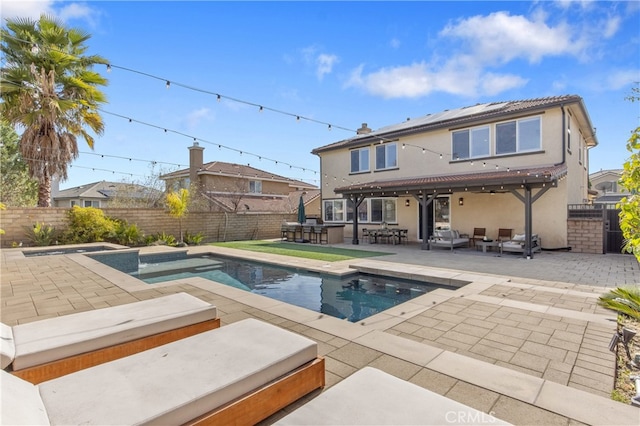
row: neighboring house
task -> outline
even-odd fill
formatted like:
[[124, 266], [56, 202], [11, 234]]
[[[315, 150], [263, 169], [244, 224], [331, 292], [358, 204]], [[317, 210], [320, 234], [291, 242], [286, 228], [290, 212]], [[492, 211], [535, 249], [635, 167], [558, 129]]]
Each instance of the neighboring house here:
[[497, 238], [498, 228], [512, 228], [514, 233], [526, 233], [528, 244], [524, 254], [530, 255], [531, 234], [539, 234], [543, 248], [561, 248], [567, 246], [567, 204], [584, 204], [588, 198], [588, 149], [597, 145], [595, 132], [582, 98], [574, 95], [516, 101], [495, 102], [448, 110], [389, 126], [373, 131], [364, 124], [355, 137], [317, 148], [312, 152], [320, 157], [323, 218], [325, 222], [352, 224], [344, 229], [355, 245], [363, 228], [379, 227], [381, 223], [408, 229], [409, 240], [426, 242], [436, 229], [454, 229], [471, 235], [475, 227], [485, 228], [488, 238]]
[[217, 161], [203, 163], [203, 148], [197, 142], [189, 148], [190, 156], [190, 168], [181, 170], [166, 174], [160, 177], [166, 184], [167, 190], [176, 190], [183, 188], [199, 191], [196, 197], [200, 197], [210, 210], [230, 212], [252, 212], [297, 213], [300, 198], [302, 195], [307, 217], [320, 217], [320, 191], [316, 186], [261, 170], [250, 166]]
[[623, 169], [614, 169], [612, 170], [602, 170], [590, 174], [589, 177], [591, 188], [594, 192], [594, 203], [607, 204], [614, 204], [630, 194], [625, 188], [620, 185], [619, 181], [622, 175]]
[[55, 207], [72, 207], [76, 205], [83, 207], [91, 207], [102, 208], [118, 206], [143, 206], [152, 207], [157, 204], [157, 201], [162, 199], [162, 192], [158, 190], [137, 184], [121, 182], [101, 181], [62, 190], [56, 188], [52, 189], [52, 205]]

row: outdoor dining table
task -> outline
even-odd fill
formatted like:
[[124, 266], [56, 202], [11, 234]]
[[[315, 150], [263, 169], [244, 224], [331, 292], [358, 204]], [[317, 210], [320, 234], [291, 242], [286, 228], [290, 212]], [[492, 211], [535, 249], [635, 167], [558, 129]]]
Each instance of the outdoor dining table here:
[[378, 239], [382, 240], [385, 239], [387, 243], [398, 244], [401, 242], [402, 238], [406, 238], [406, 235], [409, 229], [401, 228], [382, 228], [378, 229], [369, 229], [369, 239], [370, 243], [378, 243]]

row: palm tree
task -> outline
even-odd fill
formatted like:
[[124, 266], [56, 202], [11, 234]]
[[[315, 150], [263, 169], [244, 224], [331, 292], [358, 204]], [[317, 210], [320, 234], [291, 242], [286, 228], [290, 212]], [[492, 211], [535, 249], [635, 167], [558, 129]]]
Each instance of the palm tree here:
[[0, 78], [0, 113], [12, 125], [24, 128], [20, 141], [20, 151], [28, 167], [30, 176], [38, 181], [38, 207], [50, 207], [51, 181], [55, 175], [63, 181], [67, 179], [67, 167], [78, 155], [77, 137], [81, 136], [93, 150], [94, 140], [87, 127], [97, 135], [103, 134], [104, 124], [98, 110], [100, 104], [106, 102], [106, 96], [97, 88], [107, 84], [107, 80], [90, 68], [97, 64], [107, 64], [106, 59], [96, 55], [84, 55], [88, 47], [84, 44], [91, 36], [80, 29], [66, 28], [53, 18], [43, 15], [36, 21], [25, 18], [7, 19], [5, 28], [1, 29], [0, 50], [4, 56]]

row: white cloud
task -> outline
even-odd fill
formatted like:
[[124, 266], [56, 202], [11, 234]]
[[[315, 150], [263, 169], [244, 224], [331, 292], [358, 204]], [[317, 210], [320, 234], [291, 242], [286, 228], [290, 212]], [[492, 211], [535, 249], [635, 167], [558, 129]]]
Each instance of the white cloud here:
[[390, 47], [394, 49], [398, 49], [399, 48], [401, 44], [400, 40], [396, 38], [392, 38], [389, 43]]
[[37, 0], [3, 1], [0, 10], [0, 15], [3, 20], [9, 18], [29, 18], [35, 21], [43, 14], [49, 15], [59, 19], [64, 22], [74, 19], [83, 20], [94, 26], [97, 12], [85, 3], [81, 3], [63, 2], [51, 0]]
[[613, 90], [617, 90], [622, 89], [626, 87], [631, 87], [631, 85], [640, 81], [640, 71], [637, 69], [633, 70], [615, 70], [610, 73], [606, 79], [605, 83], [606, 87]]
[[323, 80], [324, 76], [331, 73], [335, 64], [339, 62], [339, 59], [336, 55], [327, 53], [321, 53], [319, 47], [315, 46], [309, 46], [301, 50], [303, 60], [307, 65], [315, 68], [315, 72], [318, 79]]
[[[447, 56], [434, 51], [432, 59], [407, 65], [391, 66], [365, 73], [364, 64], [354, 69], [345, 87], [358, 87], [372, 94], [386, 98], [414, 98], [426, 96], [434, 92], [440, 92], [471, 97], [487, 95], [491, 96], [526, 85], [530, 80], [511, 71], [499, 71], [502, 67], [520, 59], [536, 65], [547, 57], [572, 56], [579, 59], [588, 58], [587, 50], [592, 44], [593, 31], [587, 33], [561, 19], [557, 19], [555, 24], [550, 23], [551, 16], [541, 8], [536, 8], [530, 16], [511, 15], [507, 12], [498, 12], [483, 16], [478, 15], [452, 22], [440, 31], [437, 46], [443, 51], [447, 50]], [[614, 17], [605, 22], [600, 22], [599, 33], [605, 28], [611, 33], [615, 32], [619, 24]]]
[[203, 107], [203, 108], [198, 109], [191, 112], [185, 117], [186, 126], [190, 129], [194, 128], [202, 122], [205, 121], [211, 120], [212, 118], [211, 110], [208, 108]]
[[621, 22], [621, 18], [617, 15], [606, 20], [604, 24], [604, 29], [602, 33], [602, 36], [607, 39], [613, 37], [617, 32], [620, 27]]
[[524, 86], [528, 80], [516, 75], [508, 74], [485, 73], [480, 80], [481, 93], [489, 96], [496, 95], [510, 89]]
[[3, 20], [9, 18], [30, 18], [34, 20], [39, 18], [43, 14], [55, 15], [54, 11], [52, 6], [54, 2], [53, 0], [30, 0], [8, 1], [3, 0], [0, 10], [0, 14]]
[[322, 80], [325, 74], [331, 73], [333, 68], [334, 64], [338, 62], [338, 58], [336, 55], [328, 54], [320, 54], [316, 59], [317, 68], [316, 70], [316, 74], [319, 80]]
[[347, 87], [360, 87], [372, 94], [386, 98], [417, 98], [429, 95], [434, 92], [443, 92], [468, 97], [480, 95], [494, 95], [506, 90], [523, 86], [528, 81], [516, 75], [492, 73], [482, 73], [479, 68], [460, 66], [462, 61], [450, 61], [442, 68], [436, 70], [424, 62], [411, 65], [385, 68], [363, 76], [364, 65], [353, 70], [346, 84]]
[[514, 16], [510, 15], [506, 12], [498, 12], [485, 16], [476, 16], [459, 21], [453, 25], [449, 25], [440, 32], [441, 37], [459, 39], [475, 54], [479, 63], [490, 64], [505, 63], [518, 58], [523, 58], [532, 63], [536, 63], [546, 56], [558, 56], [564, 54], [577, 54], [584, 46], [573, 37], [571, 29], [566, 23], [561, 23], [554, 27], [547, 25], [539, 15], [534, 21], [520, 15]]

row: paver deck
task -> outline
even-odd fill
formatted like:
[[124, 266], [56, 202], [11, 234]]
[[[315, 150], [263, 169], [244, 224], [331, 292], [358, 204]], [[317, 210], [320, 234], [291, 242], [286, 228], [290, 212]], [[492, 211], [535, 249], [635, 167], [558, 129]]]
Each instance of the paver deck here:
[[[640, 409], [610, 400], [615, 360], [607, 346], [615, 328], [615, 315], [596, 306], [597, 297], [615, 285], [640, 282], [640, 268], [633, 257], [622, 255], [583, 256], [572, 253], [543, 253], [530, 260], [515, 257], [459, 251], [423, 251], [414, 246], [377, 246], [371, 248], [390, 251], [388, 256], [331, 263], [211, 247], [194, 247], [191, 251], [211, 251], [330, 273], [342, 273], [358, 268], [445, 282], [470, 282], [457, 290], [437, 290], [355, 324], [199, 278], [148, 285], [79, 254], [24, 258], [17, 249], [2, 250], [1, 301], [3, 323], [14, 324], [156, 297], [165, 294], [184, 291], [216, 305], [224, 325], [248, 317], [262, 319], [316, 340], [326, 360], [327, 386], [331, 386], [366, 365], [375, 367], [515, 424], [640, 424]], [[286, 412], [307, 401], [312, 395], [287, 408]], [[279, 413], [263, 423], [270, 424], [285, 413]], [[145, 248], [141, 250], [168, 250], [164, 248]], [[590, 273], [577, 273], [584, 267]]]

